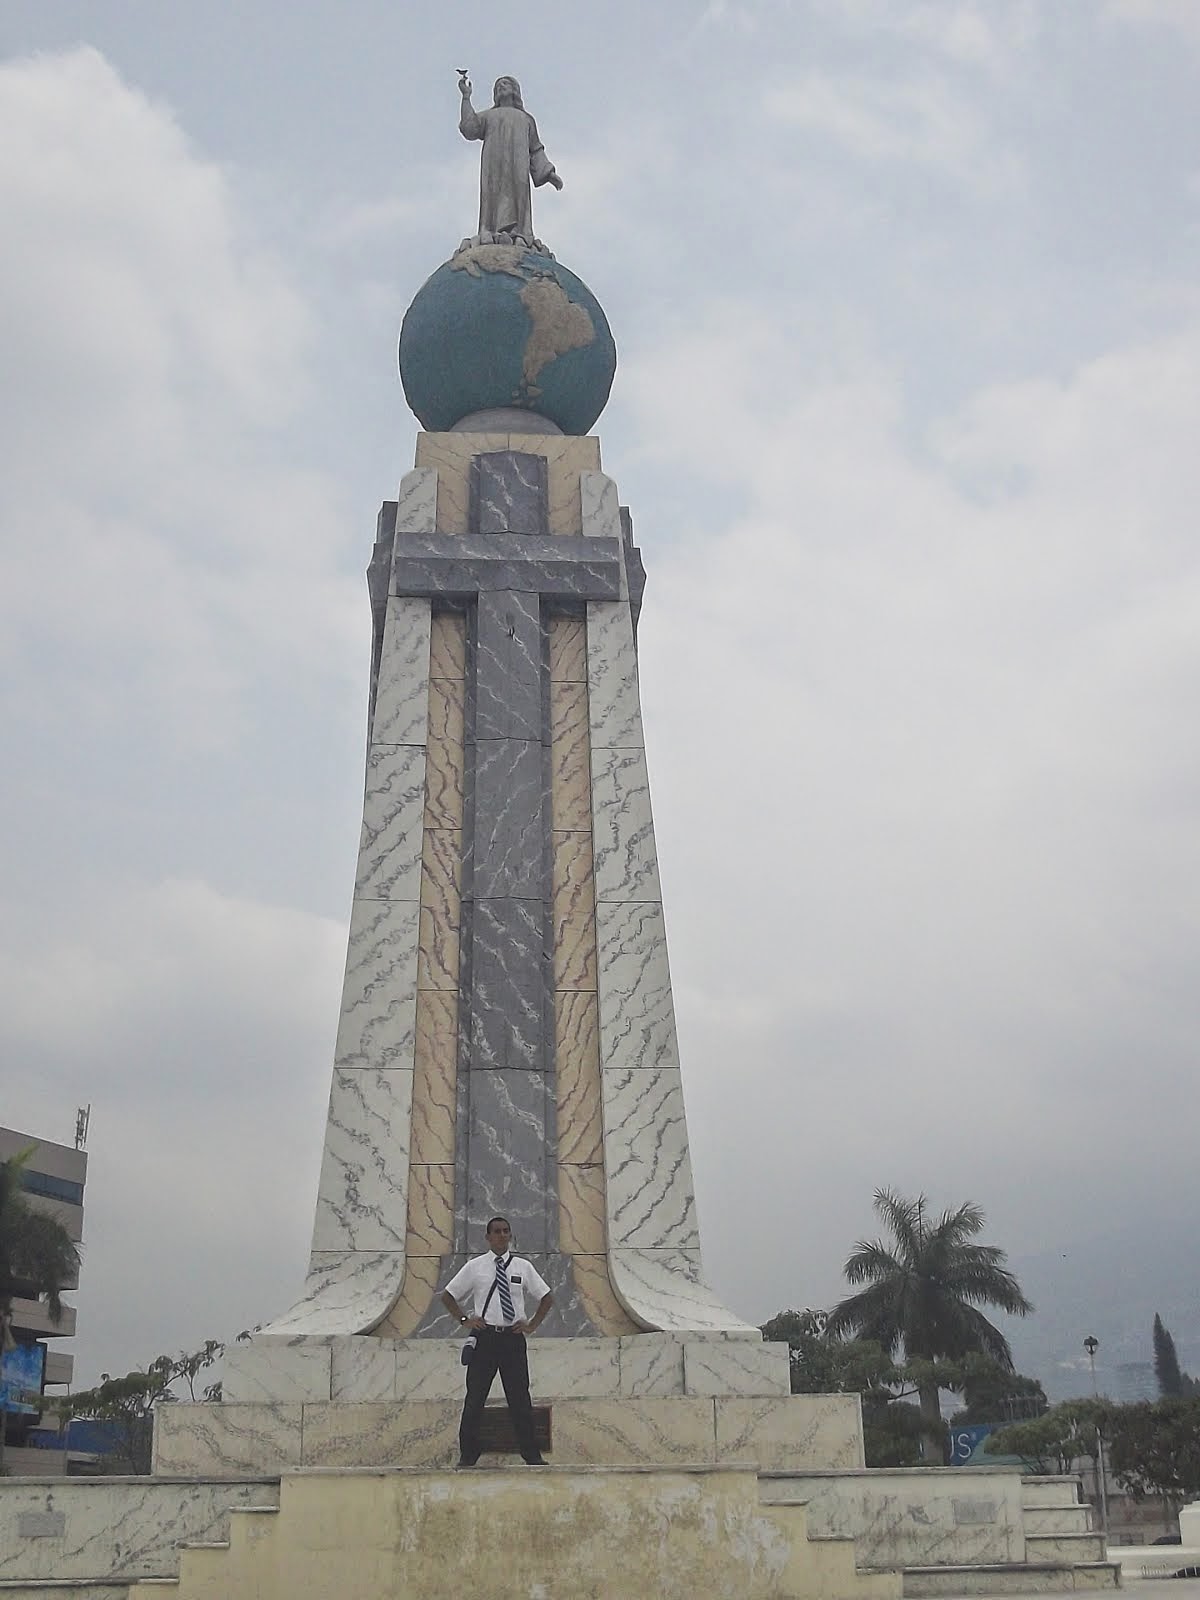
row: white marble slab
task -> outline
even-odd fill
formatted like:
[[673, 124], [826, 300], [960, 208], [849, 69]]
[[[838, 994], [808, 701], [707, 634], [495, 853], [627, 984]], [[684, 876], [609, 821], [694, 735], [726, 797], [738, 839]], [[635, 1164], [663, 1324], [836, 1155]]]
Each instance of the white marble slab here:
[[[125, 1600], [127, 1583], [149, 1577], [173, 1577], [179, 1573], [179, 1543], [227, 1538], [230, 1511], [236, 1507], [277, 1504], [279, 1487], [259, 1480], [218, 1482], [67, 1476], [50, 1484], [13, 1477], [5, 1478], [0, 1503], [0, 1578], [6, 1585], [63, 1585], [49, 1594], [68, 1594], [67, 1585], [81, 1585], [74, 1593], [89, 1600], [103, 1592], [97, 1579], [117, 1579], [116, 1592]], [[58, 1536], [22, 1537], [18, 1530], [26, 1516], [52, 1519], [62, 1529]]]
[[352, 910], [340, 1020], [335, 1050], [335, 1065], [347, 1069], [407, 1070], [413, 1066], [419, 929], [419, 902], [356, 899]]
[[528, 1342], [532, 1392], [536, 1401], [615, 1397], [620, 1391], [619, 1341], [615, 1339], [560, 1338], [541, 1338], [536, 1336]]
[[409, 1071], [334, 1070], [313, 1237], [313, 1250], [403, 1250], [406, 1236], [409, 1144], [411, 1127], [413, 1073]]
[[300, 1297], [290, 1309], [259, 1330], [266, 1334], [320, 1336], [366, 1333], [388, 1314], [402, 1289], [405, 1271], [404, 1250], [369, 1252], [314, 1250], [311, 1255], [307, 1279]]
[[580, 473], [581, 523], [583, 536], [606, 537], [621, 540], [623, 536], [620, 515], [618, 487], [613, 479], [600, 471], [585, 471]]
[[387, 604], [371, 737], [372, 744], [424, 745], [427, 737], [430, 648], [430, 601], [424, 598], [391, 597]]
[[602, 1066], [679, 1066], [679, 1057], [662, 905], [647, 903], [598, 901], [596, 907], [598, 1004]]
[[627, 601], [588, 602], [587, 655], [590, 719], [592, 748], [642, 747], [644, 743], [642, 725], [637, 660], [630, 607]]
[[333, 1340], [331, 1350], [331, 1399], [336, 1402], [358, 1402], [391, 1401], [395, 1396], [397, 1350], [396, 1341], [367, 1336], [353, 1339], [341, 1338]]
[[685, 1392], [689, 1395], [762, 1397], [767, 1396], [786, 1396], [790, 1394], [789, 1350], [787, 1344], [741, 1341], [687, 1341], [683, 1344]]
[[301, 1403], [231, 1403], [201, 1404], [184, 1403], [159, 1407], [155, 1414], [153, 1469], [155, 1476], [188, 1475], [218, 1478], [273, 1473], [301, 1463]]
[[436, 531], [436, 513], [438, 474], [435, 468], [417, 468], [403, 475], [399, 485], [396, 521], [395, 527], [398, 535], [409, 533], [432, 533]]
[[592, 785], [595, 892], [598, 900], [660, 902], [662, 898], [645, 755], [640, 748], [596, 748], [592, 753]]
[[609, 1067], [602, 1072], [602, 1101], [608, 1245], [650, 1248], [699, 1248], [699, 1235], [679, 1068]]
[[620, 1394], [631, 1397], [663, 1397], [683, 1394], [683, 1344], [680, 1339], [657, 1333], [636, 1334], [619, 1338]]
[[622, 1247], [610, 1250], [609, 1269], [614, 1291], [631, 1316], [651, 1329], [691, 1331], [713, 1331], [731, 1329], [759, 1331], [725, 1307], [703, 1280], [699, 1250], [647, 1250]]
[[223, 1402], [282, 1401], [298, 1402], [328, 1400], [331, 1396], [331, 1345], [329, 1341], [284, 1340], [259, 1337], [248, 1342], [228, 1345], [221, 1360]]
[[416, 1339], [398, 1342], [394, 1392], [395, 1399], [415, 1402], [453, 1400], [461, 1400], [465, 1391], [465, 1373], [460, 1361], [461, 1337], [448, 1339]]
[[[714, 1400], [718, 1459], [755, 1461], [762, 1470], [779, 1471], [862, 1468], [864, 1459], [860, 1401], [857, 1394], [797, 1395], [782, 1397], [719, 1397]], [[1013, 1484], [1019, 1488], [1019, 1475], [1013, 1474]]]
[[383, 744], [373, 741], [367, 759], [363, 817], [355, 888], [356, 898], [418, 902], [420, 891], [426, 775], [426, 752], [424, 746]]

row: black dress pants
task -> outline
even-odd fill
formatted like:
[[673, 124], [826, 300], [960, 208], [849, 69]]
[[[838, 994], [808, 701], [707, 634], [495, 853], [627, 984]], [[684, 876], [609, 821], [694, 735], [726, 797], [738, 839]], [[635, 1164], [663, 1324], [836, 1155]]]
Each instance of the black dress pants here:
[[465, 1464], [474, 1464], [480, 1453], [480, 1427], [483, 1410], [497, 1372], [500, 1376], [520, 1451], [526, 1463], [536, 1461], [540, 1455], [535, 1434], [530, 1392], [526, 1338], [523, 1333], [486, 1328], [477, 1330], [477, 1343], [466, 1370], [466, 1396], [460, 1424], [460, 1457]]

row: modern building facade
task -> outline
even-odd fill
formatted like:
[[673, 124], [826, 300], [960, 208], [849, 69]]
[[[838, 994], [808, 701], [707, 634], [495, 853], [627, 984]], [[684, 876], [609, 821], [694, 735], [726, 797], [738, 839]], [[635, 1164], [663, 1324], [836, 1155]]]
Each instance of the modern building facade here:
[[[0, 1161], [6, 1161], [32, 1146], [36, 1147], [25, 1172], [25, 1190], [30, 1204], [55, 1216], [75, 1243], [82, 1242], [87, 1158], [86, 1151], [45, 1140], [35, 1135], [0, 1127]], [[19, 1342], [35, 1341], [46, 1348], [44, 1376], [45, 1385], [68, 1385], [73, 1372], [73, 1354], [62, 1346], [76, 1333], [76, 1308], [64, 1303], [62, 1318], [57, 1324], [52, 1320], [44, 1300], [14, 1299], [13, 1335]], [[67, 1290], [78, 1287], [78, 1279], [64, 1286]]]

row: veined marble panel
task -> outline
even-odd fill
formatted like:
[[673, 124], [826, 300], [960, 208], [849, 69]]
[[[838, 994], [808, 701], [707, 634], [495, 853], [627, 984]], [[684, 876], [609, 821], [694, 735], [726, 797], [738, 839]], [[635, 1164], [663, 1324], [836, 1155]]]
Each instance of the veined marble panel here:
[[399, 1070], [412, 1068], [417, 970], [418, 908], [414, 901], [391, 901], [357, 898], [352, 909], [340, 1020], [335, 1050], [337, 1068]]
[[544, 779], [543, 746], [536, 740], [505, 738], [480, 740], [476, 745], [475, 783], [474, 892], [478, 901], [510, 896], [541, 900], [544, 881]]
[[501, 594], [481, 593], [477, 600], [475, 740], [540, 740], [542, 735], [541, 683], [542, 635], [539, 598], [536, 594], [509, 592]]
[[334, 1073], [313, 1235], [313, 1250], [403, 1250], [407, 1228], [407, 1188], [412, 1096], [412, 1071], [338, 1071]]
[[331, 1397], [331, 1340], [289, 1340], [260, 1335], [250, 1341], [227, 1345], [220, 1362], [223, 1402], [297, 1402], [327, 1400]]
[[430, 608], [428, 600], [390, 597], [387, 606], [371, 739], [373, 744], [424, 745], [427, 731], [429, 662], [430, 658]]
[[386, 1316], [374, 1326], [373, 1332], [382, 1338], [407, 1338], [413, 1333], [429, 1307], [435, 1293], [440, 1286], [440, 1257], [422, 1257], [410, 1255], [407, 1259], [402, 1288]]
[[400, 482], [397, 501], [396, 530], [400, 533], [431, 533], [436, 531], [437, 472], [429, 467], [417, 467], [403, 476]]
[[790, 1395], [789, 1349], [785, 1343], [753, 1343], [749, 1341], [688, 1341], [683, 1344], [685, 1392], [693, 1395], [757, 1397]]
[[785, 1398], [722, 1398], [715, 1400], [718, 1459], [755, 1460], [763, 1471], [803, 1470], [817, 1468], [858, 1468], [864, 1461], [860, 1402], [857, 1394], [789, 1395]]
[[689, 1331], [750, 1330], [752, 1326], [727, 1309], [703, 1280], [699, 1250], [672, 1249], [653, 1250], [622, 1247], [610, 1249], [609, 1262], [614, 1291], [631, 1315], [649, 1329]]
[[420, 1165], [413, 1162], [409, 1168], [408, 1226], [406, 1250], [414, 1255], [438, 1255], [449, 1252], [453, 1245], [453, 1209], [455, 1168], [452, 1164]]
[[468, 1175], [468, 1215], [481, 1225], [490, 1215], [501, 1214], [511, 1219], [513, 1234], [524, 1254], [535, 1254], [550, 1247], [546, 1235], [546, 1080], [540, 1072], [498, 1069], [472, 1072], [470, 1083], [470, 1145], [475, 1161]]
[[461, 1403], [465, 1384], [464, 1370], [460, 1362], [461, 1336], [451, 1338], [434, 1338], [408, 1341], [398, 1344], [394, 1394], [396, 1399], [417, 1402], [457, 1400]]
[[606, 1248], [604, 1168], [600, 1165], [583, 1166], [560, 1164], [558, 1170], [560, 1248], [570, 1254], [603, 1254]]
[[677, 1398], [641, 1400], [635, 1405], [625, 1398], [567, 1401], [554, 1407], [554, 1464], [650, 1464], [659, 1466], [671, 1463], [711, 1464], [716, 1461], [711, 1400]]
[[538, 436], [536, 443], [514, 444], [514, 448], [536, 449], [547, 458], [549, 473], [549, 526], [552, 533], [578, 535], [582, 533], [580, 473], [598, 470], [600, 466], [599, 440], [594, 437], [560, 436]]
[[600, 1083], [598, 1013], [596, 994], [583, 992], [560, 992], [555, 994], [558, 1160], [564, 1163], [590, 1165], [602, 1161], [602, 1117]]
[[476, 453], [509, 449], [508, 433], [464, 434], [420, 432], [417, 437], [415, 459], [417, 466], [437, 470], [437, 507], [436, 532], [465, 535], [469, 528], [470, 496], [469, 476], [471, 460]]
[[455, 1155], [455, 1136], [458, 1023], [458, 997], [455, 991], [419, 990], [417, 998], [412, 1125], [411, 1160], [414, 1164], [431, 1165], [453, 1164]]
[[444, 1467], [452, 1462], [457, 1452], [457, 1434], [462, 1398], [439, 1401], [404, 1401], [356, 1406], [305, 1408], [303, 1443], [303, 1465], [307, 1467], [389, 1467], [394, 1465]]
[[610, 1338], [541, 1338], [534, 1336], [528, 1343], [531, 1390], [536, 1402], [615, 1397], [619, 1391], [620, 1370], [618, 1341]]
[[425, 905], [420, 908], [417, 972], [417, 986], [421, 991], [436, 990], [457, 992], [459, 981], [459, 930], [457, 913], [452, 918], [444, 905]]
[[608, 1236], [610, 1246], [699, 1249], [699, 1237], [679, 1068], [610, 1068], [604, 1069], [602, 1081]]
[[549, 670], [551, 683], [587, 683], [587, 658], [586, 623], [584, 617], [554, 616], [549, 621]]
[[464, 774], [464, 718], [465, 686], [463, 681], [449, 678], [431, 678], [429, 689], [429, 719], [427, 753], [425, 828], [461, 829], [463, 821]]
[[598, 901], [596, 907], [601, 1060], [603, 1065], [678, 1066], [679, 1058], [662, 906], [654, 903]]
[[551, 752], [551, 811], [553, 828], [565, 831], [590, 831], [592, 824], [592, 796], [587, 689], [585, 682], [552, 682], [550, 692]]
[[588, 681], [592, 749], [644, 746], [637, 661], [630, 607], [627, 601], [589, 601], [588, 606]]
[[682, 1394], [684, 1386], [683, 1343], [679, 1340], [654, 1333], [644, 1333], [621, 1337], [620, 1342], [620, 1393], [632, 1397], [662, 1397]]
[[158, 1478], [175, 1475], [205, 1478], [227, 1478], [255, 1474], [272, 1474], [300, 1464], [302, 1407], [300, 1403], [198, 1404], [163, 1405], [155, 1414], [153, 1474]]
[[[73, 1594], [80, 1600], [128, 1600], [128, 1585], [140, 1579], [159, 1577], [174, 1570], [178, 1562], [177, 1546], [185, 1542], [223, 1539], [232, 1509], [275, 1503], [279, 1490], [258, 1478], [221, 1484], [124, 1477], [62, 1477], [52, 1483], [13, 1475], [3, 1485], [3, 1531], [0, 1535], [0, 1572], [5, 1600], [47, 1600]], [[48, 1517], [59, 1519], [59, 1536], [31, 1537], [20, 1532], [25, 1516]]]
[[355, 894], [374, 900], [419, 900], [420, 882], [423, 813], [425, 808], [426, 753], [420, 745], [389, 745], [373, 742], [368, 754], [363, 816]]
[[592, 766], [596, 898], [600, 900], [661, 902], [662, 896], [658, 868], [648, 779], [644, 750], [628, 748], [603, 748], [593, 751]]
[[466, 618], [461, 612], [446, 611], [434, 613], [431, 619], [429, 677], [462, 681], [466, 675]]
[[363, 1333], [375, 1326], [386, 1314], [395, 1301], [405, 1275], [405, 1258], [402, 1250], [369, 1253], [346, 1250], [327, 1251], [315, 1250], [311, 1255], [307, 1279], [299, 1300], [286, 1312], [259, 1331], [263, 1334], [316, 1336]]
[[587, 536], [623, 538], [620, 515], [618, 489], [614, 480], [602, 472], [586, 471], [580, 474], [581, 515], [582, 533]]
[[595, 991], [597, 983], [596, 925], [593, 887], [591, 837], [588, 833], [554, 831], [553, 836], [553, 954], [554, 982], [557, 990]]
[[573, 1258], [573, 1270], [579, 1298], [586, 1315], [597, 1332], [607, 1336], [617, 1336], [636, 1333], [639, 1327], [615, 1296], [610, 1279], [607, 1255], [590, 1255], [576, 1254]]
[[389, 1401], [394, 1398], [397, 1361], [397, 1348], [394, 1341], [373, 1337], [340, 1339], [333, 1342], [331, 1349], [331, 1397], [334, 1402], [356, 1402]]
[[474, 492], [472, 525], [480, 534], [503, 534], [509, 532], [528, 535], [546, 534], [547, 463], [540, 454], [510, 449], [505, 451], [477, 455], [474, 462], [472, 487]]
[[516, 1068], [540, 1071], [544, 1068], [543, 1012], [547, 1001], [543, 901], [511, 898], [476, 900], [474, 916], [471, 1023], [471, 1061], [474, 1068]]
[[456, 928], [459, 923], [462, 867], [462, 829], [426, 828], [423, 834], [421, 900], [439, 922]]

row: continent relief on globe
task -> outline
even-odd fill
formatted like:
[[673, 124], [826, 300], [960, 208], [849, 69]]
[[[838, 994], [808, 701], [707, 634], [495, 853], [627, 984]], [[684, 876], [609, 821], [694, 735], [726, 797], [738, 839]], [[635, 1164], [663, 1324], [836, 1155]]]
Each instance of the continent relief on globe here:
[[481, 245], [463, 249], [434, 273], [417, 294], [404, 319], [400, 341], [400, 369], [406, 397], [424, 428], [446, 432], [469, 414], [512, 406], [543, 416], [567, 434], [587, 434], [606, 403], [616, 367], [616, 348], [602, 307], [584, 283], [552, 257], [521, 246]]
[[553, 275], [537, 268], [524, 247], [491, 246], [465, 251], [451, 261], [451, 270], [470, 272], [476, 276], [483, 272], [502, 272], [524, 281], [519, 297], [530, 317], [531, 331], [523, 352], [521, 393], [512, 398], [531, 399], [541, 395], [535, 381], [547, 363], [570, 350], [583, 347], [595, 341], [596, 331], [586, 307], [571, 302]]

